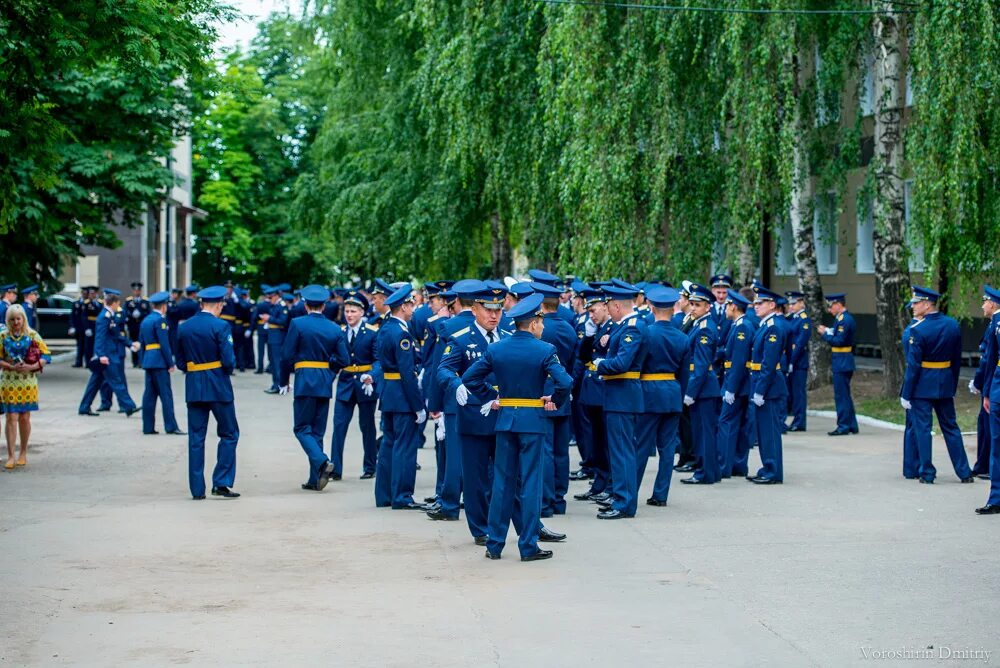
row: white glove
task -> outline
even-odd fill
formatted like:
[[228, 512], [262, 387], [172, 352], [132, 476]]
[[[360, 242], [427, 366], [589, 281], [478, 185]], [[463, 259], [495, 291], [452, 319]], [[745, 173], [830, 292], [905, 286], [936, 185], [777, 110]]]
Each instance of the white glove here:
[[74, 327], [70, 327], [68, 330], [68, 335], [73, 336], [74, 336], [76, 332], [76, 328]]
[[723, 399], [727, 404], [732, 405], [735, 403], [735, 394], [729, 391], [724, 391]]
[[286, 385], [279, 388], [279, 395], [286, 395], [289, 391], [290, 387], [289, 385]]
[[599, 364], [603, 361], [604, 361], [604, 358], [597, 358], [591, 361], [594, 366], [595, 370], [599, 368]]
[[597, 330], [597, 326], [592, 320], [588, 318], [585, 323], [585, 336], [592, 337], [596, 335]]
[[363, 373], [358, 379], [364, 384], [370, 384], [374, 381], [371, 375], [367, 373]]
[[140, 348], [140, 343], [138, 341], [131, 343], [130, 349], [134, 352], [138, 352]]
[[980, 391], [975, 387], [975, 380], [971, 378], [968, 385], [969, 392], [975, 395], [979, 395]]
[[436, 440], [441, 441], [445, 440], [445, 423], [443, 415], [435, 420], [436, 427], [435, 428], [435, 436]]
[[485, 417], [488, 417], [492, 409], [493, 402], [491, 401], [484, 404], [480, 409], [480, 414]]
[[464, 384], [460, 384], [456, 391], [456, 399], [457, 403], [461, 406], [466, 406], [468, 401], [469, 396], [469, 392]]
[[86, 337], [91, 337], [93, 336], [93, 332], [92, 329], [86, 329], [85, 332], [84, 331]]
[[684, 405], [689, 406], [693, 405], [695, 403], [695, 399], [694, 398], [687, 395], [683, 396], [683, 401]]
[[248, 329], [244, 333], [244, 338], [250, 338], [252, 335], [252, 331]]
[[368, 397], [372, 396], [374, 389], [374, 384], [362, 384], [362, 390], [365, 396]]
[[795, 367], [791, 364], [789, 364], [788, 367], [787, 373], [790, 374], [793, 372], [794, 368]]
[[901, 405], [905, 410], [909, 410], [913, 407], [910, 401], [905, 399], [901, 397], [900, 400]]
[[422, 382], [424, 375], [425, 370], [422, 368], [418, 374], [417, 379], [418, 385], [418, 389], [422, 389]]
[[764, 405], [765, 401], [764, 397], [760, 393], [755, 393], [752, 398], [753, 403], [758, 407], [762, 407]]
[[427, 414], [425, 409], [422, 409], [416, 413], [416, 418], [415, 422], [418, 424], [423, 424], [427, 418]]
[[132, 313], [132, 317], [135, 319], [139, 318], [141, 314], [139, 309], [133, 309]]

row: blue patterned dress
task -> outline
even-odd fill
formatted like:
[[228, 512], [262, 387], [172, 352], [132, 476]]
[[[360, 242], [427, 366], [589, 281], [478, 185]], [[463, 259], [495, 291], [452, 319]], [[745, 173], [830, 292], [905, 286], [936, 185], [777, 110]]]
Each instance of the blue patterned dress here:
[[[0, 376], [0, 405], [5, 413], [20, 413], [38, 410], [38, 372], [19, 372], [5, 369]], [[0, 332], [0, 359], [12, 365], [24, 359], [32, 342], [37, 344], [43, 360], [47, 363], [51, 362], [50, 352], [43, 340], [36, 332], [31, 330], [19, 336], [15, 336], [9, 331]]]

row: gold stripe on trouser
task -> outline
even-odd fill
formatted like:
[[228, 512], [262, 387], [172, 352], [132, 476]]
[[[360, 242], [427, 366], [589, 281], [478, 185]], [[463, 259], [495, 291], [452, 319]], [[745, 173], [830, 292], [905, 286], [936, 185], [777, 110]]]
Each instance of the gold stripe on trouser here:
[[196, 372], [222, 368], [222, 365], [220, 361], [212, 361], [214, 362], [200, 363], [188, 362], [186, 368], [188, 372]]
[[311, 369], [329, 369], [329, 363], [321, 361], [302, 361], [294, 363], [294, 367], [295, 370], [306, 368]]
[[852, 353], [852, 349], [851, 345], [846, 347], [832, 347], [831, 350], [834, 353]]
[[512, 398], [501, 398], [498, 400], [501, 407], [518, 408], [544, 408], [544, 402], [540, 399]]
[[604, 380], [616, 380], [635, 379], [639, 379], [641, 376], [640, 372], [625, 372], [625, 373], [613, 375], [605, 375], [599, 376]]
[[402, 375], [398, 372], [385, 372], [382, 377], [386, 380], [400, 380]]
[[373, 365], [353, 365], [342, 368], [343, 372], [355, 373], [361, 373], [370, 371], [373, 369]]
[[951, 366], [951, 362], [947, 361], [941, 362], [924, 361], [920, 363], [922, 368], [931, 369], [949, 369]]
[[152, 343], [154, 344], [147, 344], [144, 349], [147, 351], [161, 349], [161, 345], [157, 343]]
[[640, 381], [669, 381], [676, 380], [676, 377], [674, 373], [649, 373], [645, 374], [640, 374]]

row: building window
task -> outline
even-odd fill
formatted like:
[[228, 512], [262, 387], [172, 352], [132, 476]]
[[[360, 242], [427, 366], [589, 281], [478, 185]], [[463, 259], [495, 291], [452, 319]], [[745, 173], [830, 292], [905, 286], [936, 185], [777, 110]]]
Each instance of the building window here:
[[815, 122], [817, 128], [839, 121], [839, 91], [825, 90], [821, 76], [823, 64], [818, 44], [814, 51], [816, 86], [816, 115]]
[[838, 216], [835, 192], [828, 192], [817, 195], [814, 204], [814, 235], [818, 270], [820, 274], [836, 274], [838, 259]]
[[862, 116], [870, 116], [874, 114], [875, 110], [875, 78], [874, 74], [875, 62], [874, 55], [869, 53], [862, 60], [862, 74], [859, 93], [859, 103]]
[[912, 195], [913, 181], [908, 179], [904, 184], [904, 238], [909, 255], [909, 272], [914, 273], [923, 273], [926, 269], [924, 241], [917, 229], [911, 226]]
[[776, 236], [777, 246], [775, 257], [775, 265], [774, 269], [775, 275], [782, 276], [791, 276], [796, 274], [795, 249], [794, 238], [791, 220], [786, 216], [781, 219], [779, 230]]
[[874, 221], [873, 204], [870, 197], [863, 197], [858, 200], [857, 225], [856, 270], [857, 274], [869, 274], [874, 273], [874, 242], [873, 238], [874, 228]]

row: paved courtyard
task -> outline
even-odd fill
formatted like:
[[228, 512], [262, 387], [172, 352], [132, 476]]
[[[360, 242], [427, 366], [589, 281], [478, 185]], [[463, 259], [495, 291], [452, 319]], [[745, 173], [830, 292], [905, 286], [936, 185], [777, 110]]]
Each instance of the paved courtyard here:
[[[598, 522], [592, 504], [570, 501], [568, 515], [548, 521], [550, 528], [570, 534], [549, 562], [519, 563], [512, 541], [501, 562], [486, 561], [462, 523], [431, 522], [419, 513], [374, 508], [371, 481], [359, 481], [361, 445], [356, 426], [349, 437], [346, 476], [319, 494], [299, 490], [306, 476], [306, 459], [291, 433], [291, 398], [264, 395], [264, 377], [248, 374], [235, 377], [241, 432], [235, 500], [191, 501], [186, 482], [186, 438], [142, 435], [139, 416], [77, 417], [75, 408], [87, 374], [62, 363], [45, 370], [28, 468], [0, 474], [0, 552], [5, 556], [0, 595], [0, 665], [248, 665], [441, 666], [837, 666], [886, 661], [912, 651], [954, 661], [959, 651], [973, 653], [975, 663], [1000, 664], [1000, 578], [997, 574], [1000, 518], [975, 516], [973, 509], [986, 501], [987, 482], [959, 485], [941, 442], [936, 442], [938, 485], [926, 486], [901, 478], [901, 433], [865, 427], [859, 437], [829, 439], [830, 420], [811, 419], [810, 432], [785, 439], [786, 485], [761, 488], [737, 479], [706, 488], [674, 484], [667, 508], [641, 507], [633, 521]], [[418, 497], [434, 490], [434, 452], [421, 450]], [[142, 372], [128, 371], [133, 398], [141, 397]], [[174, 377], [175, 396], [184, 397], [180, 375]], [[647, 475], [640, 499], [647, 498], [653, 476]]]

